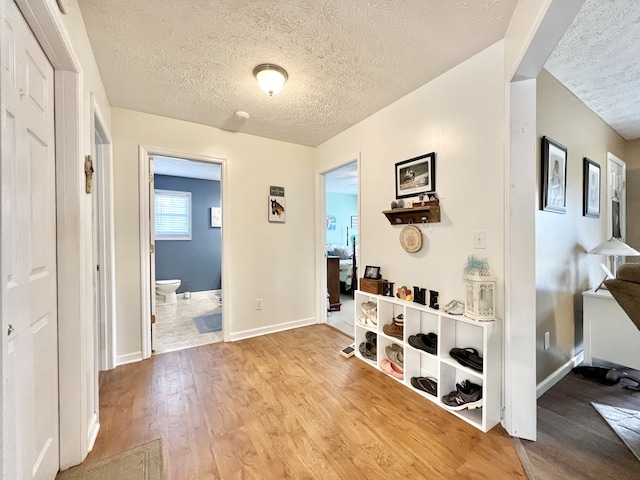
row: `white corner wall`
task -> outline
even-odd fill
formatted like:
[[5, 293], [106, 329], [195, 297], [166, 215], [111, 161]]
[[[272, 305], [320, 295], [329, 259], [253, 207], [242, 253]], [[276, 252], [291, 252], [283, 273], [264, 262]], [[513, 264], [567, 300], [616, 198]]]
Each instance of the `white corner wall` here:
[[[315, 322], [315, 244], [313, 174], [313, 149], [292, 144], [113, 107], [112, 112], [114, 149], [117, 312], [117, 352], [120, 363], [142, 359], [141, 328], [140, 267], [138, 149], [140, 145], [149, 148], [226, 160], [226, 174], [222, 187], [226, 213], [223, 219], [223, 271], [229, 272], [228, 278], [222, 278], [225, 311], [229, 336], [232, 340]], [[269, 223], [267, 219], [267, 204], [270, 185], [285, 187], [286, 209], [286, 223]], [[255, 301], [258, 297], [264, 300], [264, 310], [255, 311]]]
[[[504, 144], [505, 140], [504, 61], [503, 42], [499, 42], [323, 144], [317, 148], [316, 172], [328, 171], [356, 151], [360, 151], [360, 245], [361, 265], [380, 265], [382, 276], [397, 285], [420, 286], [440, 292], [440, 304], [444, 305], [453, 299], [464, 300], [463, 266], [471, 254], [487, 259], [498, 282], [498, 316], [503, 314], [504, 262]], [[381, 212], [390, 208], [391, 201], [395, 199], [395, 163], [429, 152], [436, 152], [436, 189], [441, 201], [442, 221], [422, 228], [424, 245], [420, 252], [411, 255], [401, 248], [398, 237], [402, 226], [392, 226]], [[486, 230], [486, 249], [474, 250], [472, 240], [474, 230]]]

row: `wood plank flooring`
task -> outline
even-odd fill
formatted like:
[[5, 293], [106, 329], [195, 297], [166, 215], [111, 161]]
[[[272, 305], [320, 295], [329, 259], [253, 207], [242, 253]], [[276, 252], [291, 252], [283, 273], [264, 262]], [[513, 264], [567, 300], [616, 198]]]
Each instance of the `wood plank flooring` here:
[[[637, 459], [591, 404], [593, 402], [636, 410], [640, 410], [640, 393], [624, 388], [625, 381], [613, 386], [605, 386], [572, 372], [538, 399], [538, 436], [536, 442], [521, 440], [537, 480], [571, 479], [592, 480], [613, 479], [640, 479], [640, 463]], [[630, 369], [618, 368], [632, 374]], [[640, 372], [635, 372], [636, 378]]]
[[195, 479], [395, 479], [481, 478], [500, 479], [526, 479], [525, 474], [511, 439], [500, 425], [484, 434], [355, 358], [345, 359], [337, 352], [350, 341], [343, 334], [325, 325], [317, 325], [231, 343], [219, 343], [155, 356], [142, 362], [122, 366], [102, 374], [100, 394], [100, 431], [94, 448], [85, 462], [93, 462], [158, 437], [162, 438], [166, 479], [172, 480]]

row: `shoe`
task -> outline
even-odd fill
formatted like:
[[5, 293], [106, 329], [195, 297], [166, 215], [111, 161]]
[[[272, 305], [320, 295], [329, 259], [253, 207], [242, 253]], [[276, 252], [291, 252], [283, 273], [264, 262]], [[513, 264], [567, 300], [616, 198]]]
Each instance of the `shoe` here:
[[361, 303], [361, 310], [372, 323], [377, 326], [377, 306], [375, 302], [369, 301]]
[[432, 377], [412, 377], [410, 381], [412, 386], [417, 389], [425, 392], [431, 394], [429, 395], [437, 396], [437, 380]]
[[465, 310], [465, 306], [463, 303], [456, 301], [455, 305], [450, 308], [446, 312], [453, 315], [461, 315], [463, 314]]
[[391, 324], [383, 325], [383, 331], [386, 335], [402, 340], [403, 338], [403, 324], [399, 324], [396, 322], [396, 318], [394, 318]]
[[428, 353], [435, 355], [437, 351], [437, 334], [431, 332], [427, 334], [418, 333], [418, 334], [409, 336], [408, 341], [409, 345], [413, 347], [427, 352]]
[[478, 351], [474, 348], [467, 347], [463, 349], [461, 348], [454, 348], [450, 350], [450, 356], [456, 360], [462, 365], [473, 369], [482, 373], [483, 369], [483, 358], [479, 356]]
[[387, 359], [383, 359], [380, 364], [380, 368], [383, 372], [396, 378], [402, 380], [403, 378], [403, 371], [401, 371], [392, 363]]
[[374, 332], [368, 331], [367, 333], [366, 331], [365, 337], [367, 342], [377, 347], [377, 334]]
[[368, 342], [362, 342], [359, 346], [359, 351], [362, 357], [368, 360], [375, 361], [377, 360], [377, 347]]
[[363, 326], [372, 328], [373, 327], [377, 327], [377, 323], [374, 323], [370, 318], [366, 317], [362, 318], [358, 318], [358, 323]]
[[457, 300], [453, 300], [448, 303], [448, 304], [443, 307], [443, 310], [446, 312], [455, 305], [458, 301]]
[[451, 410], [456, 411], [467, 409], [471, 410], [472, 409], [481, 408], [483, 403], [482, 400], [482, 387], [468, 380], [464, 380], [461, 384], [456, 384], [456, 390], [442, 397], [442, 402], [445, 407]]
[[622, 372], [612, 368], [588, 366], [580, 366], [573, 369], [573, 371], [580, 374], [586, 378], [600, 383], [604, 385], [611, 386], [616, 384], [625, 379], [635, 383], [637, 385], [625, 385], [625, 388], [636, 391], [640, 391], [640, 379], [629, 376], [626, 372]]
[[400, 314], [393, 318], [393, 322], [394, 320], [396, 324], [403, 326], [404, 324], [404, 319], [403, 314]]
[[404, 368], [402, 347], [396, 344], [392, 344], [385, 348], [385, 353], [390, 362], [396, 366], [402, 373]]

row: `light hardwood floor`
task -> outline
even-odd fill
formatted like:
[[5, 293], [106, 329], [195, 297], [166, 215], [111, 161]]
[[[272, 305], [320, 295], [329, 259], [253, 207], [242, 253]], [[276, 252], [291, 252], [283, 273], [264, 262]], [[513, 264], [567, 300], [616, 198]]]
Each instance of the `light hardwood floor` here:
[[158, 437], [162, 438], [166, 479], [277, 479], [288, 478], [321, 479], [425, 479], [448, 478], [526, 479], [525, 474], [511, 439], [500, 426], [484, 434], [406, 388], [393, 379], [353, 358], [345, 359], [337, 353], [344, 345], [345, 335], [325, 325], [317, 325], [231, 343], [219, 343], [158, 355], [141, 362], [122, 366], [102, 374], [100, 393], [100, 431], [94, 448], [85, 462], [93, 462]]

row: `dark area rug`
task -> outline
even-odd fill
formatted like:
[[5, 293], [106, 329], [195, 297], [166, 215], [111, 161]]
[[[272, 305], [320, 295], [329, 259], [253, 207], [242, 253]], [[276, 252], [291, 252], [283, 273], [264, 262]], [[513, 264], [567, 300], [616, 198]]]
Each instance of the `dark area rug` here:
[[222, 331], [222, 315], [220, 311], [216, 313], [195, 317], [193, 320], [200, 334]]
[[56, 480], [163, 480], [163, 464], [161, 440], [156, 439], [147, 443], [143, 444], [121, 453], [87, 465], [82, 464], [60, 473], [56, 476]]

